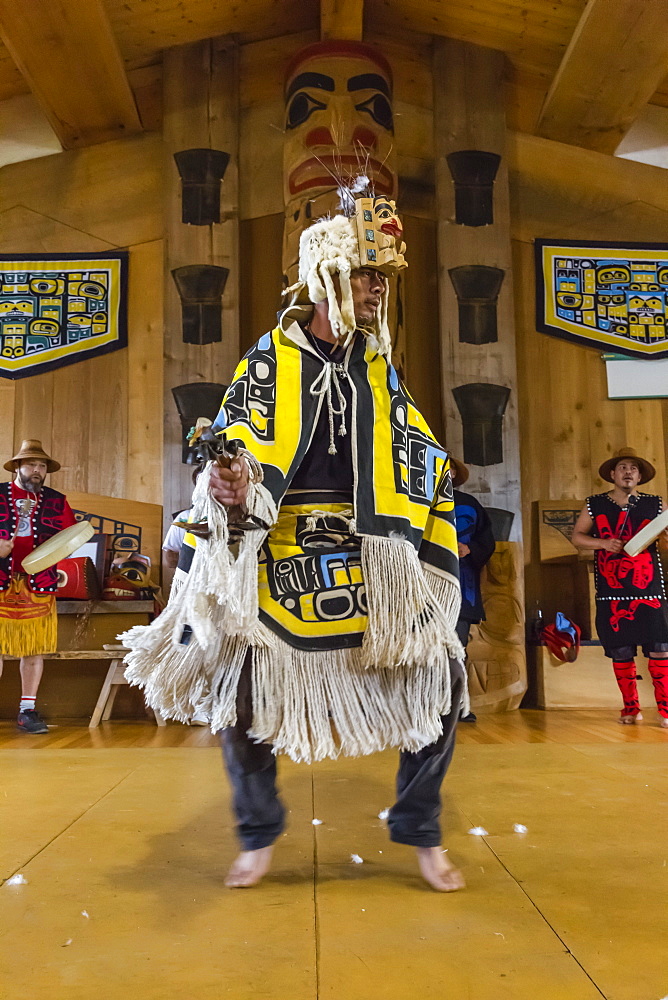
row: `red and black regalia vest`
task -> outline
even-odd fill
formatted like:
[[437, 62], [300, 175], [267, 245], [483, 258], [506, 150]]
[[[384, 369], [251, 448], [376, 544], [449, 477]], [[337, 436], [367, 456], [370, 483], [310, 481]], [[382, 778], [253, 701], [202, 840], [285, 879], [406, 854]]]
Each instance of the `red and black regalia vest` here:
[[[625, 552], [613, 553], [603, 550], [595, 550], [594, 563], [597, 608], [596, 625], [599, 638], [604, 646], [609, 648], [640, 644], [645, 646], [660, 642], [668, 642], [668, 617], [662, 569], [656, 542], [647, 549], [633, 558]], [[641, 493], [631, 499], [631, 505], [621, 507], [606, 493], [589, 496], [586, 505], [593, 522], [592, 536], [596, 538], [620, 538], [625, 543], [662, 511], [662, 502], [659, 496]]]
[[[63, 494], [48, 487], [42, 487], [38, 495], [37, 504], [32, 516], [34, 548], [60, 531], [64, 527], [63, 518], [66, 508], [66, 498]], [[2, 482], [0, 486], [0, 538], [7, 539], [13, 537], [17, 524], [17, 516], [11, 500], [11, 482]], [[53, 566], [27, 578], [30, 591], [38, 593], [54, 593], [57, 588], [57, 567]], [[13, 567], [13, 559], [11, 554], [0, 561], [0, 592], [9, 588], [13, 570], [20, 572], [20, 567]]]

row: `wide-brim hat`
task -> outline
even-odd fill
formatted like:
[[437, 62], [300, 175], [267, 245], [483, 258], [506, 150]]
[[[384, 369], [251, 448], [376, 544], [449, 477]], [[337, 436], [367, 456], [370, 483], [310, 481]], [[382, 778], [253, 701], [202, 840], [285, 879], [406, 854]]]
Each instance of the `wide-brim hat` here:
[[617, 464], [624, 459], [631, 459], [638, 467], [641, 475], [640, 484], [646, 483], [655, 477], [656, 471], [653, 465], [647, 460], [637, 455], [635, 449], [628, 447], [624, 447], [616, 452], [599, 467], [599, 476], [604, 480], [613, 483], [612, 474]]
[[47, 473], [52, 473], [57, 471], [61, 468], [60, 464], [49, 456], [44, 450], [40, 441], [36, 439], [24, 439], [16, 455], [11, 458], [8, 462], [4, 463], [4, 469], [11, 472], [15, 471], [23, 462], [30, 459], [44, 461], [47, 466]]
[[454, 488], [456, 488], [464, 484], [468, 479], [470, 474], [467, 466], [462, 462], [451, 455], [449, 455], [449, 460], [450, 464], [452, 484]]

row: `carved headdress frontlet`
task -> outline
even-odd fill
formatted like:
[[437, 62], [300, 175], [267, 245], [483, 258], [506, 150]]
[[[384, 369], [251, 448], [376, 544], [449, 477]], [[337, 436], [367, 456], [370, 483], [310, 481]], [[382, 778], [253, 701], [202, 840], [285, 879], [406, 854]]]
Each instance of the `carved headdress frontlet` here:
[[[351, 271], [366, 267], [373, 268], [390, 278], [407, 266], [404, 256], [403, 230], [393, 201], [384, 196], [375, 196], [370, 190], [370, 183], [366, 175], [339, 187], [341, 214], [317, 220], [301, 234], [299, 258], [299, 281], [286, 290], [292, 302], [319, 302], [328, 300], [329, 318], [335, 336], [345, 345], [349, 342], [356, 328], [350, 277]], [[389, 294], [387, 282], [372, 325], [361, 328], [373, 346], [382, 354], [389, 357], [391, 350], [391, 339], [387, 321]], [[333, 279], [335, 273], [339, 278], [341, 300], [339, 304]]]

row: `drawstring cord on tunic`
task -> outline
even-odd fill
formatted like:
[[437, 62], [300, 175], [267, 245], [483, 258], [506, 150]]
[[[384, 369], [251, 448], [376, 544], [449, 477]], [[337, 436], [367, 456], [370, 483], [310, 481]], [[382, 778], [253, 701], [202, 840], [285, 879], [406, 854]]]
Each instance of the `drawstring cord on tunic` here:
[[[326, 361], [323, 369], [311, 384], [310, 391], [312, 396], [324, 396], [327, 404], [330, 436], [330, 441], [328, 453], [332, 455], [337, 453], [334, 431], [334, 416], [340, 416], [340, 421], [338, 436], [345, 436], [347, 432], [345, 421], [345, 412], [347, 408], [347, 402], [342, 392], [337, 375], [347, 376], [347, 372], [342, 364]], [[338, 409], [334, 406], [332, 396], [332, 383], [335, 388], [339, 405]]]

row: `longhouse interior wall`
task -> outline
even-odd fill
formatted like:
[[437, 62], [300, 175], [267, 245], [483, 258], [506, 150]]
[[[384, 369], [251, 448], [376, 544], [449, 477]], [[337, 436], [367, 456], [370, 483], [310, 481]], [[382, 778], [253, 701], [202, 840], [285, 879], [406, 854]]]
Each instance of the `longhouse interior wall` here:
[[63, 466], [50, 480], [54, 488], [162, 503], [162, 231], [162, 160], [160, 136], [155, 133], [6, 166], [0, 170], [0, 253], [102, 252], [119, 248], [129, 249], [128, 348], [19, 380], [0, 379], [0, 453], [10, 458], [24, 438], [38, 438]]
[[[174, 167], [165, 163], [159, 131], [144, 136], [3, 167], [0, 171], [0, 253], [86, 251], [125, 247], [130, 249], [129, 346], [124, 350], [20, 381], [0, 380], [0, 438], [3, 454], [10, 454], [23, 437], [39, 437], [63, 464], [54, 486], [160, 503], [162, 455], [163, 171]], [[536, 500], [581, 498], [600, 486], [596, 470], [602, 458], [623, 444], [630, 444], [657, 464], [657, 490], [665, 487], [667, 402], [608, 400], [601, 353], [535, 332], [533, 241], [534, 237], [663, 241], [668, 220], [668, 198], [660, 169], [510, 132], [509, 145], [521, 441], [523, 511], [528, 608], [539, 599], [547, 616], [559, 605], [568, 612], [573, 570], [568, 566], [541, 566], [538, 553]], [[368, 36], [388, 57], [394, 72], [395, 141], [400, 179], [399, 203], [404, 218], [410, 264], [404, 287], [404, 330], [398, 353], [409, 387], [437, 435], [448, 441], [442, 413], [438, 311], [431, 46], [427, 36], [409, 45], [390, 37]], [[240, 285], [240, 340], [242, 352], [275, 322], [281, 284], [283, 76], [286, 64], [298, 49], [318, 39], [313, 31], [243, 45], [240, 50], [240, 152], [239, 156], [240, 274], [229, 278]], [[151, 108], [150, 128], [160, 128], [159, 70], [153, 66], [146, 90]], [[523, 127], [516, 86], [508, 124]]]
[[662, 169], [517, 133], [510, 133], [509, 148], [513, 230], [517, 352], [519, 374], [522, 490], [528, 615], [538, 601], [547, 620], [559, 609], [579, 617], [583, 608], [574, 606], [573, 565], [541, 564], [539, 556], [537, 500], [581, 499], [606, 487], [597, 472], [604, 459], [627, 444], [654, 463], [658, 476], [646, 489], [665, 495], [668, 400], [609, 400], [602, 350], [588, 348], [536, 332], [533, 242], [535, 238], [629, 242], [664, 242], [668, 224], [668, 194]]

